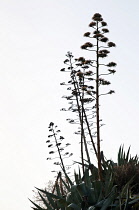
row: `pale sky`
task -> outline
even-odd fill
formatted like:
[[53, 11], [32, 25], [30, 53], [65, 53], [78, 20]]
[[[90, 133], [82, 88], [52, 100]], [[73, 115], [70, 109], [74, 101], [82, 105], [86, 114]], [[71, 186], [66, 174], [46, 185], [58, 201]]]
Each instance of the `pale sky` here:
[[[60, 112], [60, 108], [64, 107], [66, 103], [61, 97], [65, 89], [58, 84], [66, 78], [59, 70], [64, 67], [63, 61], [68, 50], [72, 51], [74, 55], [78, 57], [85, 53], [79, 47], [87, 41], [82, 35], [89, 30], [88, 26], [94, 13], [99, 12], [107, 23], [110, 31], [109, 38], [116, 43], [117, 47], [111, 51], [110, 60], [117, 62], [117, 73], [111, 79], [111, 89], [115, 90], [116, 94], [105, 97], [101, 106], [101, 112], [103, 121], [106, 125], [102, 130], [102, 135], [103, 141], [102, 148], [107, 158], [116, 158], [117, 152], [120, 145], [124, 143], [126, 150], [131, 144], [131, 150], [133, 155], [138, 154], [139, 122], [139, 81], [138, 53], [139, 51], [139, 4], [138, 0], [128, 0], [124, 1], [118, 0], [44, 0], [0, 0], [0, 208], [6, 210], [27, 210], [31, 209], [32, 204], [28, 201], [28, 197], [32, 199], [34, 186], [41, 188], [53, 177], [51, 171], [54, 167], [50, 162], [46, 161], [48, 154], [47, 146], [45, 142], [49, 134], [48, 129], [49, 122], [53, 121], [57, 124], [68, 141], [72, 139], [71, 143], [75, 142], [77, 137], [73, 137], [74, 128], [66, 123], [66, 114]], [[73, 146], [73, 152], [76, 158], [76, 148]], [[88, 53], [88, 57], [92, 56]]]

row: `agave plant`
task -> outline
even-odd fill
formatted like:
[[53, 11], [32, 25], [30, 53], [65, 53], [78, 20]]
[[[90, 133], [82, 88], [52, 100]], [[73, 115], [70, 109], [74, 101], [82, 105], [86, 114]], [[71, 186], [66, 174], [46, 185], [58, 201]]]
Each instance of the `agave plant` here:
[[[117, 46], [113, 42], [109, 42], [107, 37], [103, 36], [110, 31], [105, 27], [107, 24], [99, 13], [97, 13], [92, 17], [93, 21], [88, 25], [93, 29], [93, 33], [89, 32], [85, 32], [84, 36], [94, 40], [94, 43], [88, 42], [81, 46], [82, 49], [90, 51], [95, 54], [95, 60], [89, 60], [81, 57], [73, 61], [73, 57], [71, 53], [67, 53], [67, 59], [63, 62], [67, 65], [67, 69], [61, 69], [61, 71], [66, 71], [70, 72], [70, 80], [68, 84], [60, 83], [63, 85], [69, 85], [67, 89], [72, 91], [69, 96], [64, 96], [69, 102], [70, 106], [68, 110], [63, 107], [62, 111], [71, 111], [77, 113], [77, 119], [66, 119], [71, 123], [79, 124], [79, 131], [76, 132], [80, 134], [80, 138], [81, 163], [77, 163], [81, 166], [78, 173], [74, 172], [74, 177], [72, 180], [68, 175], [66, 166], [63, 160], [61, 144], [61, 137], [59, 137], [59, 131], [54, 125], [54, 123], [50, 123], [49, 130], [52, 134], [48, 137], [54, 137], [54, 143], [52, 143], [50, 139], [47, 141], [49, 149], [50, 148], [56, 147], [56, 151], [52, 149], [48, 154], [52, 156], [55, 152], [58, 153], [59, 162], [55, 162], [54, 164], [60, 166], [54, 188], [53, 192], [37, 188], [40, 198], [44, 204], [43, 207], [32, 201], [34, 210], [44, 210], [46, 209], [51, 210], [55, 209], [60, 210], [104, 210], [108, 209], [118, 210], [137, 209], [139, 206], [139, 198], [138, 194], [139, 182], [139, 163], [137, 155], [133, 159], [130, 154], [130, 147], [125, 154], [124, 149], [121, 145], [118, 154], [118, 161], [116, 164], [111, 160], [106, 160], [106, 159], [101, 151], [100, 126], [101, 128], [100, 109], [100, 96], [114, 93], [113, 89], [103, 94], [100, 91], [100, 87], [103, 86], [110, 85], [110, 82], [102, 78], [110, 74], [114, 74], [116, 64], [115, 62], [105, 63], [101, 60], [109, 55], [110, 52], [106, 49]], [[89, 149], [91, 146], [97, 160], [97, 167], [92, 164], [92, 154]], [[65, 153], [68, 157], [72, 155], [72, 153]], [[67, 190], [63, 190], [64, 187]]]
[[[103, 181], [98, 180], [94, 180], [92, 176], [89, 175], [89, 169], [86, 169], [83, 177], [82, 178], [79, 170], [79, 173], [74, 173], [74, 182], [67, 176], [68, 180], [68, 184], [61, 178], [62, 182], [66, 188], [68, 192], [64, 195], [63, 195], [60, 190], [59, 185], [56, 186], [56, 194], [51, 193], [37, 188], [40, 197], [44, 203], [45, 208], [42, 208], [38, 205], [31, 201], [34, 205], [36, 210], [42, 210], [46, 209], [50, 210], [54, 209], [69, 210], [75, 209], [80, 210], [93, 210], [98, 209], [102, 210], [109, 209], [117, 210], [117, 209], [121, 210], [126, 209], [136, 209], [139, 205], [139, 197], [137, 196], [132, 197], [131, 194], [130, 183], [133, 181], [131, 180], [127, 183], [123, 187], [119, 193], [117, 185], [114, 185], [114, 178], [112, 173], [107, 172], [107, 178]], [[42, 195], [42, 192], [47, 197], [47, 201]]]
[[[130, 186], [132, 194], [138, 194], [139, 192], [139, 159], [137, 155], [133, 156], [131, 156], [130, 151], [130, 146], [127, 151], [126, 153], [124, 150], [124, 146], [120, 146], [117, 157], [117, 162], [113, 162], [112, 160], [107, 160], [103, 155], [102, 160], [102, 172], [104, 180], [109, 179], [110, 175], [113, 176], [113, 180], [115, 185], [117, 185], [118, 192], [119, 191], [121, 191], [124, 186], [129, 182], [130, 182]], [[88, 164], [87, 162], [86, 167], [89, 167], [89, 163]], [[97, 173], [96, 171], [95, 176], [97, 179]], [[97, 168], [94, 169], [97, 170]], [[94, 177], [94, 172], [93, 175]], [[132, 179], [132, 183], [131, 181]]]
[[119, 188], [119, 190], [131, 179], [133, 178], [132, 183], [130, 185], [132, 188], [132, 193], [136, 194], [139, 193], [139, 160], [137, 155], [134, 157], [131, 156], [130, 151], [130, 146], [128, 149], [127, 154], [124, 150], [124, 146], [120, 146], [118, 154], [117, 163], [114, 167], [113, 169], [115, 178], [115, 184], [117, 184]]

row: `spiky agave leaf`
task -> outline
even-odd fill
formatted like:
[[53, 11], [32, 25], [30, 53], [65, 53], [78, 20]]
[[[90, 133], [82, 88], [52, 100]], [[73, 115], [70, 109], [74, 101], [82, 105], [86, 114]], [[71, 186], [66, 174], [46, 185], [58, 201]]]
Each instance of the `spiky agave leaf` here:
[[[36, 207], [37, 207], [37, 210], [47, 210], [43, 208], [42, 208], [31, 200], [29, 199], [30, 202]], [[52, 210], [52, 208], [48, 208], [48, 210]]]
[[67, 191], [70, 191], [70, 187], [69, 187], [68, 183], [65, 183], [67, 182], [63, 180], [61, 176], [61, 180]]
[[51, 197], [52, 196], [47, 195], [47, 196], [49, 203], [48, 203], [44, 197], [38, 192], [38, 193], [44, 204], [48, 209], [52, 209], [52, 207], [55, 208], [56, 208], [56, 207], [55, 203]]
[[36, 187], [37, 190], [43, 193], [47, 196], [47, 195], [50, 196], [55, 199], [59, 199], [63, 196], [62, 195], [60, 196], [56, 195], [45, 190], [44, 190], [37, 188]]

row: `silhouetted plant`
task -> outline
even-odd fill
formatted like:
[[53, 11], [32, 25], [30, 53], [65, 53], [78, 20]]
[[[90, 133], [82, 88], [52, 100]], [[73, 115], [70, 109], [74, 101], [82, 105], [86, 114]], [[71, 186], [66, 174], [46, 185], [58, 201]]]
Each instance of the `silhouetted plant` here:
[[[49, 153], [50, 156], [46, 158], [48, 159], [46, 160], [52, 160], [54, 161], [53, 163], [56, 167], [56, 165], [61, 167], [60, 168], [59, 170], [58, 169], [56, 171], [54, 170], [51, 172], [55, 172], [57, 173], [59, 171], [59, 172], [61, 171], [67, 174], [71, 172], [66, 172], [72, 167], [70, 166], [74, 164], [72, 161], [71, 165], [66, 165], [65, 166], [64, 159], [67, 158], [68, 158], [72, 156], [74, 154], [65, 150], [65, 149], [72, 144], [68, 143], [65, 143], [67, 144], [62, 143], [64, 139], [64, 137], [60, 135], [61, 131], [56, 127], [52, 121], [49, 125], [49, 132], [52, 134], [48, 135], [48, 139], [49, 138], [46, 142], [48, 144], [48, 148], [52, 150]], [[68, 164], [69, 164], [69, 158], [68, 160]], [[54, 160], [59, 160], [57, 161]], [[52, 157], [53, 156], [55, 157]]]
[[131, 189], [133, 194], [135, 194], [139, 193], [139, 159], [137, 155], [134, 157], [131, 156], [130, 151], [130, 146], [129, 148], [127, 152], [127, 154], [124, 150], [124, 146], [120, 146], [118, 154], [118, 159], [117, 164], [114, 164], [113, 173], [114, 171], [114, 181], [116, 185], [117, 185], [119, 190], [128, 182], [132, 179], [132, 181], [130, 185]]
[[[84, 142], [85, 150], [88, 162], [91, 164], [89, 152], [87, 143], [86, 138], [86, 133], [84, 125], [84, 120], [85, 120], [89, 134], [91, 138], [91, 142], [94, 148], [95, 154], [96, 152], [95, 145], [93, 139], [93, 137], [91, 133], [91, 128], [88, 121], [86, 113], [88, 109], [89, 112], [91, 110], [85, 106], [88, 104], [92, 101], [92, 98], [85, 97], [84, 92], [84, 79], [82, 82], [82, 80], [84, 76], [81, 71], [77, 70], [76, 70], [79, 64], [79, 63], [76, 58], [76, 65], [77, 66], [73, 67], [73, 56], [69, 51], [67, 55], [68, 59], [66, 59], [64, 63], [66, 63], [68, 66], [67, 71], [70, 72], [70, 82], [69, 80], [67, 84], [66, 83], [62, 83], [62, 85], [65, 84], [63, 85], [68, 85], [68, 90], [71, 90], [71, 95], [67, 96], [62, 96], [65, 98], [69, 101], [70, 106], [67, 110], [63, 108], [62, 111], [71, 111], [77, 113], [78, 113], [78, 115], [77, 119], [72, 119], [68, 118], [67, 121], [72, 124], [80, 124], [80, 127], [78, 131], [74, 133], [82, 135], [81, 136], [81, 155], [83, 171], [84, 173], [84, 161], [83, 148], [83, 144]], [[92, 88], [94, 88], [90, 86], [90, 90]], [[73, 102], [75, 101], [76, 103]]]
[[[91, 142], [92, 144], [92, 148], [94, 151], [97, 158], [98, 163], [99, 179], [102, 180], [101, 152], [100, 141], [101, 143], [100, 132], [100, 127], [104, 125], [101, 123], [100, 114], [100, 97], [106, 95], [115, 93], [112, 89], [104, 93], [100, 89], [101, 86], [105, 86], [110, 85], [110, 82], [101, 76], [106, 76], [110, 74], [114, 74], [116, 71], [112, 68], [116, 66], [116, 62], [111, 62], [107, 63], [102, 60], [107, 57], [110, 52], [108, 49], [117, 46], [113, 42], [109, 42], [107, 37], [104, 35], [110, 31], [104, 27], [108, 25], [103, 20], [102, 16], [98, 13], [97, 13], [92, 17], [93, 21], [88, 25], [93, 29], [93, 33], [87, 31], [83, 36], [93, 39], [93, 43], [87, 42], [81, 46], [81, 49], [93, 52], [94, 59], [85, 59], [83, 56], [77, 59], [73, 59], [73, 55], [69, 52], [67, 54], [67, 59], [63, 62], [69, 67], [61, 69], [62, 72], [70, 72], [70, 80], [66, 83], [61, 83], [61, 85], [68, 85], [67, 89], [71, 91], [71, 95], [67, 96], [63, 96], [69, 101], [70, 106], [68, 110], [71, 110], [73, 112], [78, 113], [78, 120], [68, 119], [69, 123], [79, 123], [81, 129], [77, 133], [81, 135], [81, 155], [83, 171], [84, 173], [84, 152], [83, 147], [85, 148], [86, 156], [89, 163], [91, 165], [90, 154], [88, 148], [88, 143]], [[87, 136], [89, 136], [91, 140], [87, 141]], [[62, 111], [68, 111], [63, 108]], [[96, 138], [98, 140], [93, 140]]]
[[[83, 177], [81, 177], [80, 172], [80, 170], [78, 174], [75, 173], [74, 178], [74, 185], [72, 181], [69, 184], [69, 186], [63, 181], [67, 190], [67, 193], [63, 196], [62, 192], [57, 187], [57, 194], [54, 194], [47, 191], [48, 190], [37, 189], [39, 193], [40, 197], [44, 203], [44, 207], [42, 208], [37, 204], [31, 201], [34, 205], [37, 208], [32, 208], [37, 210], [52, 209], [50, 210], [55, 209], [65, 210], [67, 209], [71, 210], [73, 209], [84, 210], [99, 209], [97, 210], [108, 209], [118, 210], [131, 209], [138, 209], [139, 204], [139, 200], [138, 195], [132, 196], [131, 195], [131, 191], [130, 186], [131, 180], [124, 185], [120, 191], [117, 190], [117, 186], [115, 184], [114, 186], [113, 178], [111, 173], [109, 173], [109, 169], [108, 168], [106, 174], [107, 174], [106, 178], [102, 181], [96, 180], [94, 180], [92, 176], [89, 176], [89, 171], [90, 170], [86, 169]], [[46, 199], [45, 197], [47, 197], [47, 201]]]
[[[46, 142], [50, 151], [49, 153], [49, 157], [47, 157], [47, 160], [53, 161], [53, 163], [55, 166], [59, 166], [61, 168], [55, 168], [55, 170], [51, 171], [57, 174], [56, 177], [55, 181], [51, 182], [48, 183], [43, 191], [47, 191], [46, 190], [56, 195], [57, 195], [58, 191], [59, 191], [64, 195], [67, 191], [65, 187], [62, 182], [63, 179], [67, 185], [68, 185], [68, 182], [67, 175], [70, 174], [70, 169], [73, 164], [74, 166], [74, 162], [73, 161], [71, 162], [69, 158], [74, 154], [67, 151], [66, 152], [66, 148], [72, 144], [68, 143], [64, 143], [62, 142], [66, 139], [62, 136], [61, 135], [61, 131], [57, 128], [59, 127], [52, 122], [51, 122], [48, 127], [49, 129], [50, 135], [48, 135], [48, 139]], [[38, 191], [34, 191], [35, 195], [34, 198], [35, 202], [37, 202], [42, 209], [45, 206], [43, 201], [42, 198], [43, 197], [50, 206], [50, 202], [45, 193], [40, 194]], [[67, 163], [66, 165], [64, 161], [67, 157], [68, 159], [68, 166]], [[62, 175], [64, 175], [64, 176], [62, 180]]]
[[[87, 42], [80, 48], [94, 53], [94, 59], [86, 59], [82, 57], [74, 59], [73, 55], [69, 52], [67, 53], [67, 57], [64, 62], [68, 67], [60, 70], [63, 72], [70, 72], [70, 79], [67, 83], [65, 82], [61, 83], [61, 85], [66, 85], [68, 90], [70, 90], [70, 95], [64, 96], [68, 101], [70, 105], [69, 109], [62, 108], [62, 111], [71, 111], [77, 114], [77, 119], [67, 119], [70, 123], [79, 125], [79, 130], [75, 132], [75, 133], [80, 135], [81, 139], [80, 141], [81, 147], [81, 163], [83, 175], [81, 175], [80, 168], [78, 174], [74, 172], [74, 180], [67, 175], [66, 167], [63, 160], [61, 142], [65, 138], [61, 136], [58, 138], [59, 131], [52, 121], [49, 126], [49, 130], [52, 134], [47, 137], [53, 138], [54, 142], [47, 139], [48, 147], [57, 149], [52, 149], [49, 153], [51, 155], [58, 153], [58, 157], [60, 161], [54, 165], [59, 165], [65, 176], [63, 180], [60, 170], [58, 173], [54, 187], [53, 192], [36, 188], [42, 201], [44, 202], [45, 209], [59, 209], [64, 210], [69, 209], [88, 210], [101, 209], [99, 210], [111, 209], [116, 210], [137, 209], [139, 205], [139, 200], [138, 195], [134, 195], [134, 193], [138, 193], [138, 186], [139, 181], [138, 177], [139, 173], [139, 165], [137, 155], [133, 158], [129, 155], [130, 147], [126, 155], [121, 145], [118, 155], [118, 161], [116, 164], [111, 160], [106, 160], [101, 150], [100, 127], [102, 126], [100, 116], [100, 98], [101, 96], [114, 93], [113, 89], [103, 93], [100, 87], [110, 85], [110, 82], [102, 77], [115, 73], [115, 69], [112, 68], [116, 66], [116, 62], [105, 62], [102, 59], [106, 58], [110, 52], [108, 49], [116, 46], [113, 42], [109, 42], [105, 34], [110, 31], [106, 28], [107, 24], [99, 13], [97, 13], [92, 17], [93, 21], [88, 25], [93, 29], [93, 33], [87, 32], [83, 35], [93, 40], [93, 42]], [[91, 158], [90, 145], [92, 148], [97, 158], [98, 165], [96, 168], [91, 162]], [[31, 201], [34, 205], [36, 210], [45, 210], [37, 204]], [[71, 156], [73, 153], [65, 153], [65, 155]], [[63, 185], [66, 189], [66, 191], [63, 190]], [[136, 185], [134, 187], [134, 181]]]

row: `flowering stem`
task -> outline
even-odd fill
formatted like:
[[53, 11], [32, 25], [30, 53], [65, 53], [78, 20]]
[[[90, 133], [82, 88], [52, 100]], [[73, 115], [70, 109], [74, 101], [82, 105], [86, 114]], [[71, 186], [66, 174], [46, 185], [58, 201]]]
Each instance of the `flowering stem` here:
[[60, 151], [57, 140], [53, 127], [52, 128], [53, 135], [55, 139], [56, 145], [59, 155], [61, 163], [61, 167], [64, 173], [66, 173], [65, 167], [63, 161]]
[[[96, 69], [96, 115], [97, 131], [97, 152], [98, 168], [98, 174], [99, 180], [102, 180], [102, 168], [101, 164], [100, 151], [100, 132], [99, 117], [100, 119], [99, 114], [99, 55], [98, 57], [99, 49], [99, 41], [97, 37], [97, 42], [96, 57], [96, 66], [97, 64]], [[97, 22], [97, 32], [98, 30], [98, 20]]]

